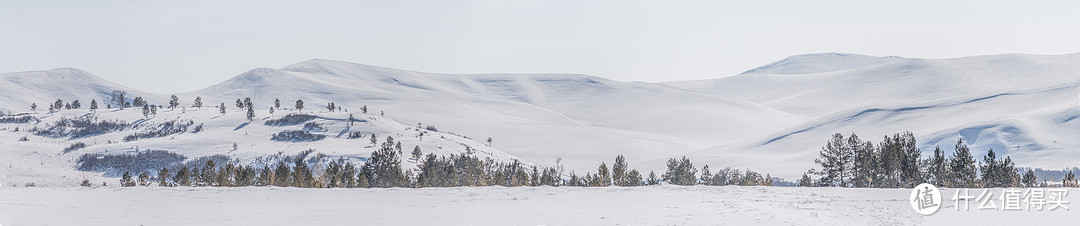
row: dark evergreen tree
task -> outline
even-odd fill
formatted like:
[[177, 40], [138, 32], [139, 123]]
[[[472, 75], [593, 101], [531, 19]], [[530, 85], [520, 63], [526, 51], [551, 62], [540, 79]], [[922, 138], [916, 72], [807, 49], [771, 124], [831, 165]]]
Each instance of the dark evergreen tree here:
[[304, 106], [303, 101], [298, 99], [296, 102], [295, 107], [298, 111], [302, 111], [302, 110]]
[[408, 182], [401, 167], [400, 157], [397, 152], [393, 150], [392, 142], [394, 138], [387, 136], [387, 142], [383, 143], [382, 147], [371, 154], [370, 158], [363, 166], [368, 174], [366, 179], [370, 181], [372, 187], [402, 187], [407, 186]]
[[190, 186], [191, 184], [191, 178], [192, 174], [187, 166], [182, 166], [177, 172], [173, 178], [174, 182], [181, 186]]
[[1029, 169], [1028, 169], [1026, 173], [1024, 174], [1022, 179], [1022, 183], [1024, 187], [1034, 187], [1038, 184], [1036, 176], [1033, 170]]
[[136, 182], [135, 182], [130, 174], [130, 172], [126, 171], [122, 174], [122, 176], [120, 182], [120, 183], [122, 187], [132, 187], [136, 185]]
[[175, 109], [178, 105], [179, 107], [179, 98], [175, 95], [171, 95], [169, 103], [169, 108], [171, 109]]
[[237, 108], [242, 109], [243, 109], [245, 105], [244, 106], [244, 102], [240, 99], [236, 99], [236, 103], [235, 104]]
[[828, 186], [846, 186], [844, 179], [848, 169], [847, 165], [850, 156], [843, 135], [839, 133], [834, 133], [832, 138], [822, 149], [819, 153], [819, 157], [815, 159], [815, 163], [820, 165], [822, 169], [813, 171], [820, 177], [820, 184]]
[[801, 178], [798, 182], [798, 186], [803, 187], [812, 187], [815, 185], [814, 184], [811, 178], [808, 173], [803, 173], [802, 177]]
[[950, 178], [949, 173], [950, 168], [947, 163], [948, 161], [940, 147], [936, 147], [934, 151], [934, 155], [929, 159], [929, 182], [934, 185], [940, 187], [945, 187]]
[[149, 186], [151, 183], [149, 175], [144, 171], [145, 172], [142, 172], [138, 175], [137, 182], [139, 186]]
[[219, 112], [223, 115], [225, 115], [226, 111], [226, 109], [224, 103], [221, 103], [220, 107], [219, 105]]
[[250, 122], [254, 120], [255, 114], [253, 108], [249, 108], [251, 107], [247, 108], [247, 112], [246, 116], [249, 121]]
[[280, 108], [280, 101], [279, 99], [275, 99], [274, 102], [274, 108]]
[[90, 105], [90, 110], [94, 112], [96, 112], [96, 111], [99, 107], [96, 101], [97, 100], [92, 100], [91, 104]]
[[294, 184], [289, 180], [292, 174], [291, 170], [288, 166], [284, 161], [279, 161], [276, 166], [273, 175], [271, 183], [274, 186], [278, 186], [282, 187], [292, 185], [290, 184]]
[[195, 107], [201, 109], [201, 108], [203, 105], [203, 104], [202, 100], [200, 96], [197, 96], [194, 100], [193, 107]]
[[667, 171], [663, 174], [662, 179], [668, 183], [678, 185], [693, 185], [697, 183], [697, 177], [696, 179], [697, 169], [693, 165], [689, 158], [684, 155], [680, 161], [674, 158], [670, 158], [667, 162]]
[[158, 171], [158, 178], [159, 186], [162, 187], [171, 187], [171, 185], [168, 181], [168, 179], [172, 176], [169, 171], [166, 167], [161, 167], [163, 168]]
[[36, 103], [32, 103], [30, 107], [31, 110], [36, 112], [37, 107]]
[[142, 113], [144, 116], [145, 117], [149, 117], [150, 111], [150, 107], [147, 105], [143, 105]]
[[79, 100], [75, 100], [70, 103], [72, 109], [80, 109], [81, 107], [81, 102], [80, 104]]
[[419, 146], [414, 146], [414, 148], [411, 154], [412, 154], [413, 159], [419, 161], [422, 155], [422, 151]]
[[363, 107], [362, 105], [361, 111], [362, 109], [362, 114], [367, 114], [368, 110], [368, 109], [365, 104]]
[[956, 145], [954, 154], [950, 159], [950, 170], [954, 176], [951, 180], [952, 186], [948, 187], [967, 188], [971, 188], [976, 186], [977, 177], [976, 170], [975, 161], [968, 147], [962, 140], [958, 140]]
[[612, 177], [614, 185], [619, 186], [631, 186], [631, 181], [628, 177], [628, 166], [624, 156], [620, 154], [620, 155], [616, 156], [615, 161], [612, 166]]

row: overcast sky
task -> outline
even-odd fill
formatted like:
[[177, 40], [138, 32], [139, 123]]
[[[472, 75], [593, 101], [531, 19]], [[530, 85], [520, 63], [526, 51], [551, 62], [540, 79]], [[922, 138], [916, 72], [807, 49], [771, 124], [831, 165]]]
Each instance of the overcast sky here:
[[129, 87], [160, 93], [188, 91], [210, 86], [255, 67], [281, 67], [315, 57], [410, 70], [441, 73], [570, 73], [594, 75], [621, 81], [662, 81], [704, 79], [731, 76], [791, 55], [824, 52], [843, 52], [882, 56], [943, 58], [1005, 53], [1061, 54], [1080, 52], [1080, 5], [1073, 1], [1050, 2], [1030, 1], [874, 1], [554, 1], [217, 1], [20, 1], [0, 0], [0, 72], [39, 70], [61, 67], [79, 68]]

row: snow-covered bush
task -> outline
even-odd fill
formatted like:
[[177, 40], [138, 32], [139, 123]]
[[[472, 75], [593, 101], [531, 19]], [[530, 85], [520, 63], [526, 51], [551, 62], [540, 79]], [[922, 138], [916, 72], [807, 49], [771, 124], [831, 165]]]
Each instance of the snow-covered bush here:
[[154, 125], [150, 127], [144, 131], [135, 133], [124, 137], [124, 141], [127, 142], [142, 139], [161, 137], [182, 133], [187, 131], [189, 126], [190, 128], [193, 124], [193, 121], [189, 120], [185, 122], [173, 120], [174, 121], [167, 121], [160, 124]]
[[29, 130], [36, 135], [53, 138], [60, 138], [69, 137], [72, 139], [100, 135], [115, 131], [120, 131], [126, 129], [129, 125], [124, 121], [117, 120], [113, 121], [105, 120], [99, 121], [92, 117], [79, 117], [77, 118], [63, 118], [43, 129], [36, 127]]
[[81, 149], [86, 147], [86, 144], [82, 142], [77, 142], [68, 147], [63, 150], [63, 154], [67, 154], [67, 153]]
[[0, 123], [11, 123], [24, 124], [39, 120], [37, 118], [30, 116], [8, 116], [6, 117], [0, 117]]
[[283, 131], [273, 135], [271, 139], [272, 141], [295, 142], [303, 142], [318, 141], [324, 139], [327, 135], [313, 134], [307, 131], [299, 130], [290, 130], [288, 131]]
[[305, 123], [316, 118], [316, 116], [304, 114], [289, 114], [279, 119], [273, 119], [265, 121], [263, 125], [272, 126], [285, 126], [300, 125]]
[[163, 167], [171, 166], [175, 167], [182, 163], [187, 157], [176, 153], [160, 150], [150, 150], [131, 154], [102, 154], [98, 153], [92, 154], [84, 154], [78, 158], [79, 170], [84, 171], [103, 172], [107, 176], [113, 177], [118, 176], [124, 172], [155, 172]]

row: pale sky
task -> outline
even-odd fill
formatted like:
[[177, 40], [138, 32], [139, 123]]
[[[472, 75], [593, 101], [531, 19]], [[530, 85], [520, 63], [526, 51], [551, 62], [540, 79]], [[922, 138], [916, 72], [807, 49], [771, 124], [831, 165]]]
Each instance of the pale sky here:
[[204, 88], [256, 67], [281, 67], [312, 58], [330, 59], [402, 69], [440, 73], [568, 73], [593, 75], [621, 81], [667, 81], [717, 78], [734, 75], [791, 55], [825, 52], [843, 52], [882, 56], [945, 58], [1006, 53], [1060, 54], [1080, 52], [1080, 4], [1076, 1], [827, 1], [436, 1], [125, 1], [22, 1], [0, 0], [0, 72], [40, 70], [62, 67], [78, 68], [126, 86], [156, 93], [184, 92]]

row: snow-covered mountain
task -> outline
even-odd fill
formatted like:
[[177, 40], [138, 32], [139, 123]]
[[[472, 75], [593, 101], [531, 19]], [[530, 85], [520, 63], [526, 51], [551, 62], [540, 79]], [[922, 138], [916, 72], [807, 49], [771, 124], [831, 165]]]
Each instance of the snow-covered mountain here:
[[[666, 158], [688, 155], [699, 165], [746, 167], [791, 179], [813, 166], [813, 159], [831, 133], [856, 133], [865, 140], [878, 142], [883, 135], [913, 130], [925, 152], [938, 145], [950, 153], [957, 138], [963, 137], [978, 155], [990, 147], [1024, 166], [1058, 168], [1075, 165], [1080, 153], [1071, 150], [1079, 147], [1080, 124], [1077, 94], [1080, 83], [1080, 54], [1052, 55], [1009, 54], [948, 59], [923, 59], [827, 53], [794, 56], [733, 76], [706, 80], [654, 83], [614, 81], [593, 76], [558, 74], [439, 74], [392, 69], [330, 60], [310, 60], [283, 67], [254, 69], [205, 89], [176, 94], [185, 107], [199, 96], [207, 107], [224, 104], [234, 112], [236, 100], [251, 97], [261, 120], [269, 120], [267, 111], [277, 98], [283, 107], [277, 114], [292, 112], [297, 99], [304, 100], [305, 112], [315, 112], [325, 123], [337, 126], [350, 113], [358, 115], [362, 105], [371, 110], [364, 117], [386, 118], [389, 133], [404, 133], [419, 123], [464, 139], [456, 142], [482, 144], [492, 137], [491, 153], [550, 166], [560, 157], [569, 169], [592, 172], [600, 161], [611, 162], [615, 155], [625, 154], [633, 168], [662, 171]], [[120, 86], [75, 69], [59, 69], [44, 71], [0, 74], [0, 111], [28, 112], [30, 102], [42, 106], [53, 101], [80, 99], [85, 109], [91, 99], [106, 100], [112, 90], [123, 90], [163, 106], [171, 94], [152, 94]], [[264, 146], [261, 140], [275, 131], [259, 129], [263, 125], [238, 126], [247, 120], [237, 111], [220, 118], [215, 110], [205, 109], [185, 112], [167, 111], [157, 117], [165, 120], [192, 117], [225, 134], [200, 138], [221, 141], [209, 145], [180, 138], [148, 144], [162, 148], [196, 149], [198, 156], [220, 152], [248, 158], [244, 151], [230, 152], [231, 140], [252, 138], [247, 147]], [[368, 150], [326, 141], [318, 150], [347, 150], [351, 156]], [[330, 114], [325, 106], [332, 101], [343, 110]], [[87, 151], [118, 150], [122, 148], [103, 145]], [[335, 136], [346, 128], [335, 127], [323, 133]], [[107, 116], [141, 118], [138, 112]], [[288, 150], [301, 149], [309, 144], [290, 144]], [[259, 154], [283, 151], [272, 148]]]
[[[1012, 54], [945, 59], [918, 59], [891, 57], [878, 58], [859, 55], [829, 53], [794, 56], [735, 76], [717, 79], [664, 83], [672, 86], [746, 100], [812, 119], [805, 122], [741, 144], [713, 147], [694, 153], [701, 156], [722, 156], [732, 152], [765, 153], [780, 162], [795, 164], [759, 164], [764, 168], [777, 172], [789, 172], [810, 167], [812, 163], [801, 161], [816, 156], [816, 151], [832, 133], [857, 133], [861, 138], [879, 142], [882, 136], [903, 131], [914, 131], [925, 154], [939, 146], [950, 154], [957, 139], [961, 137], [972, 146], [975, 155], [981, 155], [991, 148], [1004, 156], [1010, 156], [1022, 166], [1057, 168], [1071, 167], [1080, 156], [1075, 150], [1080, 144], [1074, 140], [1080, 130], [1078, 100], [1080, 81], [1080, 54], [1056, 55], [1052, 56]], [[746, 165], [759, 165], [748, 161]]]

